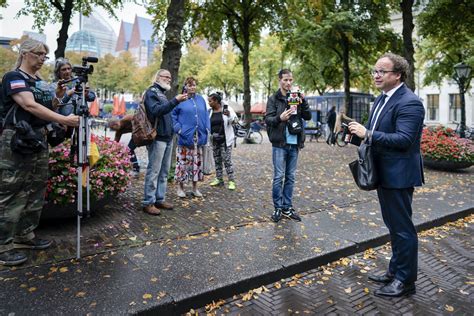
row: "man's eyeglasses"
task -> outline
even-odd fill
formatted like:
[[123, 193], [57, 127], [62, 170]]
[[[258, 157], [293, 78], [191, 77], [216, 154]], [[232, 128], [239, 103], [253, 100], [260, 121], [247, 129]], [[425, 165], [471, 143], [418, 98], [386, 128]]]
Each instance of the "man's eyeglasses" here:
[[48, 60], [49, 58], [46, 53], [40, 52], [29, 52], [35, 55], [40, 58], [45, 59], [43, 60]]
[[160, 75], [158, 76], [166, 79], [172, 80], [172, 77], [170, 76], [166, 76]]
[[387, 73], [391, 72], [395, 72], [397, 71], [389, 70], [378, 70], [374, 69], [370, 71], [371, 75], [374, 76], [378, 75], [379, 76], [383, 76]]

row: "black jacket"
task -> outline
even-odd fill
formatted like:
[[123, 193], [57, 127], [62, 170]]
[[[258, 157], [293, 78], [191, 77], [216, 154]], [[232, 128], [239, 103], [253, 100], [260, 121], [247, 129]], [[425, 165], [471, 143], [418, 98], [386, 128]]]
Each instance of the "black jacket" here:
[[144, 98], [144, 103], [147, 113], [150, 122], [154, 123], [154, 120], [157, 119], [157, 133], [156, 140], [163, 141], [167, 142], [171, 140], [173, 135], [173, 128], [172, 123], [171, 112], [174, 108], [180, 102], [175, 98], [169, 101], [164, 94], [164, 90], [156, 83], [146, 91]]
[[[286, 139], [285, 132], [287, 121], [285, 122], [281, 121], [280, 116], [282, 112], [284, 112], [287, 106], [287, 97], [282, 95], [280, 88], [277, 92], [268, 99], [267, 104], [265, 118], [265, 122], [267, 126], [267, 133], [270, 141], [274, 147], [284, 147], [286, 144]], [[302, 119], [307, 120], [311, 119], [311, 113], [307, 102], [304, 98], [302, 102], [298, 107], [297, 115]], [[303, 130], [298, 136], [298, 144], [300, 148], [304, 147], [305, 134]]]

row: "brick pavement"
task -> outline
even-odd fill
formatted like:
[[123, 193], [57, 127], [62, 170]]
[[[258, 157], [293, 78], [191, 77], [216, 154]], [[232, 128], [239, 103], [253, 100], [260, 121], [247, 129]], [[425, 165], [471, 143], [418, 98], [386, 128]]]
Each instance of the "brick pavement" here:
[[375, 314], [414, 315], [472, 315], [472, 308], [474, 300], [474, 263], [473, 250], [474, 214], [468, 217], [427, 231], [419, 233], [419, 272], [416, 295], [406, 298], [381, 299], [371, 293], [381, 285], [367, 281], [367, 273], [381, 274], [385, 271], [391, 252], [388, 244], [337, 261], [274, 283], [264, 285], [251, 291], [228, 298], [211, 302], [204, 307], [191, 310], [188, 315], [259, 315], [355, 315]]
[[[130, 188], [88, 219], [84, 220], [82, 226], [82, 245], [81, 252], [85, 256], [125, 247], [137, 246], [153, 241], [176, 239], [214, 229], [223, 229], [242, 226], [255, 222], [270, 222], [269, 216], [272, 212], [271, 191], [272, 168], [271, 161], [271, 146], [267, 141], [263, 144], [240, 144], [233, 150], [237, 188], [233, 193], [224, 187], [214, 188], [207, 185], [214, 176], [208, 176], [200, 188], [205, 198], [192, 198], [180, 199], [176, 196], [174, 183], [169, 185], [168, 198], [175, 206], [174, 211], [164, 211], [161, 216], [153, 217], [142, 212], [140, 205], [143, 194], [143, 172], [133, 180]], [[359, 191], [354, 184], [347, 166], [355, 155], [355, 147], [329, 147], [324, 143], [308, 142], [300, 156], [294, 197], [295, 207], [303, 215], [348, 207], [375, 200], [375, 193]], [[76, 253], [76, 218], [51, 221], [43, 221], [36, 232], [41, 238], [51, 238], [56, 242], [49, 250], [32, 253], [29, 260], [23, 267], [45, 263], [51, 263], [74, 258]], [[415, 200], [443, 199], [444, 196], [472, 187], [474, 168], [470, 168], [468, 171], [453, 173], [426, 170], [427, 185], [415, 192]], [[139, 148], [140, 157], [145, 157], [145, 148]]]

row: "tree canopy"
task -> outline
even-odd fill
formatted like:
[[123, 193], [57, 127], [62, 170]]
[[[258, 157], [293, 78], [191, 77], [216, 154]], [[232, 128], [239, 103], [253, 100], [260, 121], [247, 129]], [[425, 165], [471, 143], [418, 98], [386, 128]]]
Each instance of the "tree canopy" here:
[[440, 84], [444, 78], [451, 78], [454, 71], [453, 66], [460, 62], [465, 62], [474, 68], [474, 2], [469, 0], [433, 0], [428, 3], [423, 11], [419, 15], [417, 19], [418, 25], [418, 33], [422, 39], [420, 53], [420, 61], [425, 64], [426, 70], [424, 80], [425, 85], [433, 83]]

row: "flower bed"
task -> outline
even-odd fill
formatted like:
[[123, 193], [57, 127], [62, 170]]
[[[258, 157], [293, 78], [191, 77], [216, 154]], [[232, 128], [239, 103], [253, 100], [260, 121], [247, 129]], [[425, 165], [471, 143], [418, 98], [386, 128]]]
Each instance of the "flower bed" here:
[[445, 166], [448, 161], [450, 166], [459, 166], [459, 168], [464, 168], [468, 167], [474, 163], [474, 144], [472, 140], [461, 138], [455, 134], [454, 130], [441, 126], [426, 128], [424, 128], [421, 143], [421, 151], [426, 165], [436, 168], [436, 165]]
[[[125, 191], [130, 181], [130, 175], [131, 165], [129, 159], [129, 152], [128, 148], [107, 138], [92, 135], [92, 142], [97, 144], [100, 156], [97, 162], [90, 170], [90, 185], [91, 201], [98, 201]], [[49, 178], [47, 184], [47, 195], [46, 199], [49, 203], [63, 205], [76, 203], [77, 189], [77, 178], [76, 157], [72, 164], [71, 159], [70, 140], [50, 150], [49, 167]]]

